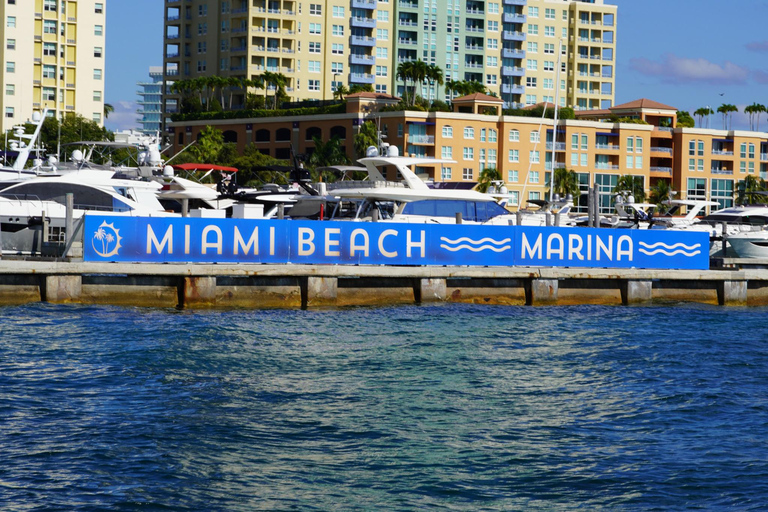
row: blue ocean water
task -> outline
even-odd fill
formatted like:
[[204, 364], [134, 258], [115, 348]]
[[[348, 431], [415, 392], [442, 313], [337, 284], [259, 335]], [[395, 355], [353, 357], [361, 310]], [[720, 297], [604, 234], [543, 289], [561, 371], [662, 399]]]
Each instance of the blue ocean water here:
[[193, 311], [36, 304], [0, 309], [0, 510], [530, 510], [601, 510], [764, 509], [768, 503], [768, 331], [764, 309], [677, 305], [670, 307], [508, 307], [451, 305], [299, 311]]

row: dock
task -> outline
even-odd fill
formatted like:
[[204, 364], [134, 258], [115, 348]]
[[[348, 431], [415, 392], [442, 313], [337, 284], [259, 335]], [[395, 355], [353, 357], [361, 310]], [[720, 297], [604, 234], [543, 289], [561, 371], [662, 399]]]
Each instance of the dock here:
[[768, 306], [768, 271], [764, 268], [739, 268], [728, 260], [713, 270], [675, 270], [576, 268], [347, 265], [250, 264], [177, 264], [10, 260], [4, 258], [0, 263], [0, 305], [16, 305], [35, 302], [114, 305], [190, 309], [230, 308], [301, 308], [417, 304], [446, 302], [529, 306], [589, 304], [622, 305], [674, 302], [689, 302], [729, 306]]

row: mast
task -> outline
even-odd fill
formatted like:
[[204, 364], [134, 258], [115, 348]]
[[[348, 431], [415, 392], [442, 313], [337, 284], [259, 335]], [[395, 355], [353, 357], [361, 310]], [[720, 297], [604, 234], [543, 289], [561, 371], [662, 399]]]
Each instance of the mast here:
[[552, 202], [554, 194], [554, 175], [556, 155], [557, 131], [560, 87], [559, 83], [560, 81], [561, 63], [563, 43], [561, 38], [559, 44], [555, 83], [555, 94], [554, 117], [553, 133], [552, 150], [550, 176], [550, 188], [549, 201]]

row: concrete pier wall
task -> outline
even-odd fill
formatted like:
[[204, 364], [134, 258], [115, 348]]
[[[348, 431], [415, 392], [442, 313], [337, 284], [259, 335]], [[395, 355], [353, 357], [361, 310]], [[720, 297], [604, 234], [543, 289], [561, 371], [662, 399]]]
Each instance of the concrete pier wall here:
[[693, 302], [734, 306], [768, 305], [768, 270], [760, 269], [694, 271], [690, 270], [588, 269], [513, 267], [413, 267], [294, 265], [129, 264], [109, 263], [4, 261], [0, 262], [0, 305], [14, 305], [35, 302], [102, 304], [187, 308], [299, 308], [451, 302], [510, 305], [641, 304], [672, 301]]

